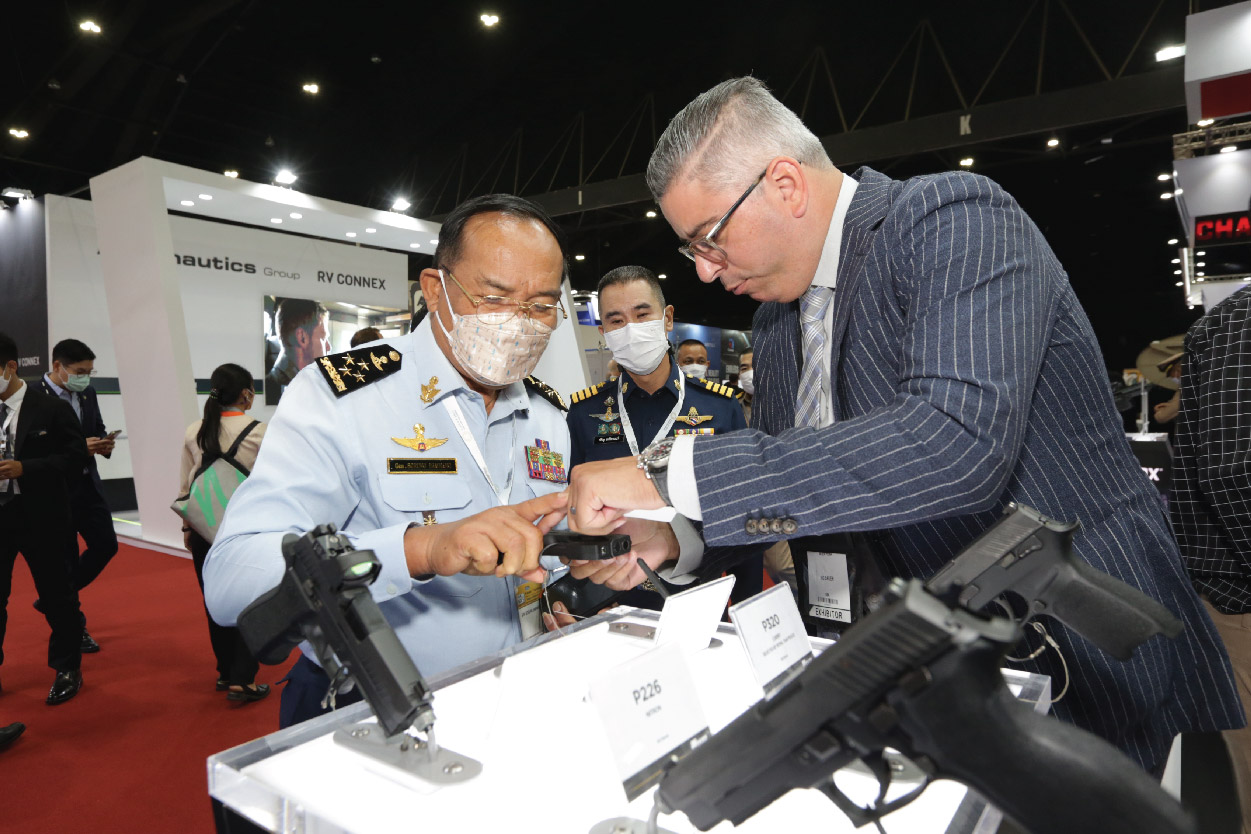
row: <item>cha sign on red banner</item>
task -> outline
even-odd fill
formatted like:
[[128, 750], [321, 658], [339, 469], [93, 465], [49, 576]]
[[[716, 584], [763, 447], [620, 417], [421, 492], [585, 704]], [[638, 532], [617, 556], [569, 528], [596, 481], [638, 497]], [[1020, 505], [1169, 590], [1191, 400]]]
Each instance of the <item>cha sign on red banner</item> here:
[[1204, 216], [1196, 218], [1194, 228], [1194, 244], [1217, 245], [1251, 242], [1251, 212], [1239, 212]]

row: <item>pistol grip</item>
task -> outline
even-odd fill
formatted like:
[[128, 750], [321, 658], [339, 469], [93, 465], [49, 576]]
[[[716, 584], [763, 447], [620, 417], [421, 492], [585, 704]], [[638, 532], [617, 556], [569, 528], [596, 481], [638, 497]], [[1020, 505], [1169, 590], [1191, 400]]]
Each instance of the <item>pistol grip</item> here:
[[1122, 662], [1129, 660], [1135, 648], [1158, 633], [1174, 639], [1182, 631], [1182, 623], [1165, 607], [1135, 588], [1090, 566], [1077, 558], [1069, 558], [1046, 593], [1049, 603], [1037, 612], [1053, 616], [1094, 644]]

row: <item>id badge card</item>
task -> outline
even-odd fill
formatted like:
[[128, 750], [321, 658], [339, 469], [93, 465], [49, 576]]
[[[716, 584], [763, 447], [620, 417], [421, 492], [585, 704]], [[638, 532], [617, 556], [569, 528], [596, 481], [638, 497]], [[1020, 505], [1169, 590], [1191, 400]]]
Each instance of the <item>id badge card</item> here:
[[521, 629], [522, 640], [528, 640], [542, 633], [544, 629], [542, 618], [541, 602], [543, 595], [543, 587], [540, 583], [532, 582], [519, 582], [515, 591], [515, 597]]
[[852, 622], [851, 596], [851, 580], [847, 553], [809, 551], [807, 562], [807, 613], [809, 618], [845, 624]]

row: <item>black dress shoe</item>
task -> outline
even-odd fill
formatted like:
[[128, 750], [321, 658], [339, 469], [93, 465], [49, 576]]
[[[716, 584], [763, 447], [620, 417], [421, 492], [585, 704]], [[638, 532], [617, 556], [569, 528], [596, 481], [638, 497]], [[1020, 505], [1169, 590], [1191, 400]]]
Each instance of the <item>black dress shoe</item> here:
[[227, 699], [233, 701], [251, 702], [260, 700], [266, 697], [270, 692], [270, 686], [267, 684], [253, 684], [248, 686], [244, 686], [241, 690], [230, 689], [227, 694]]
[[22, 723], [16, 722], [4, 727], [0, 727], [0, 750], [4, 749], [13, 743], [24, 731], [27, 727]]
[[81, 644], [81, 652], [85, 654], [88, 653], [96, 653], [100, 651], [100, 646], [84, 628], [82, 633]]
[[58, 672], [56, 676], [52, 687], [46, 700], [46, 704], [53, 705], [62, 703], [74, 697], [82, 687], [83, 681], [80, 669], [66, 672]]

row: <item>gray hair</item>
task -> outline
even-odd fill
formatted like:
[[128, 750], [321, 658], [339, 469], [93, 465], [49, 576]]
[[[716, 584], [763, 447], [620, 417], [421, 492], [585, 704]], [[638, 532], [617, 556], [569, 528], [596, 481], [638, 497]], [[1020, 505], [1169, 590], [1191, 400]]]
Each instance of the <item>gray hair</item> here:
[[645, 180], [653, 196], [658, 202], [681, 175], [718, 190], [745, 186], [771, 158], [784, 155], [818, 168], [832, 168], [833, 164], [820, 141], [803, 123], [797, 115], [774, 97], [762, 81], [749, 76], [726, 80], [695, 98], [672, 119], [659, 140], [649, 162]]

